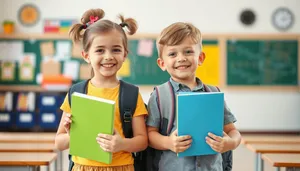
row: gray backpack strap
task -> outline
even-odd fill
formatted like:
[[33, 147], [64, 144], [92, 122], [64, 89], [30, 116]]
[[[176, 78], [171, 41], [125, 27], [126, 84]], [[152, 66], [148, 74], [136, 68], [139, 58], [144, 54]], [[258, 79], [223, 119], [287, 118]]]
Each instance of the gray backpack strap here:
[[220, 92], [220, 89], [216, 86], [209, 85], [203, 84], [205, 91], [206, 92]]
[[155, 89], [157, 96], [158, 110], [159, 108], [160, 114], [161, 123], [160, 127], [160, 131], [162, 134], [163, 135], [169, 135], [172, 129], [175, 116], [175, 96], [173, 88], [170, 82], [169, 81], [165, 83], [156, 87]]
[[68, 99], [70, 107], [71, 107], [71, 103], [72, 105], [71, 100], [72, 98], [71, 97], [74, 92], [82, 93], [87, 94], [87, 85], [89, 81], [90, 80], [85, 80], [80, 82], [79, 82], [71, 86], [71, 87], [68, 92]]

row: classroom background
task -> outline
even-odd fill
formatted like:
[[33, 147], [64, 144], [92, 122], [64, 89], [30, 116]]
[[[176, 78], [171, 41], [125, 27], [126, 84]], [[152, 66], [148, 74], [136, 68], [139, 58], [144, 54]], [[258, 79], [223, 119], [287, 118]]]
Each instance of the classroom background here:
[[[229, 0], [225, 1], [219, 0], [206, 1], [202, 0], [167, 0], [163, 1], [155, 0], [148, 1], [128, 0], [124, 1], [120, 0], [103, 1], [89, 0], [82, 1], [76, 0], [66, 0], [62, 1], [54, 0], [45, 1], [31, 0], [1, 0], [0, 13], [0, 63], [0, 131], [0, 137], [15, 133], [42, 132], [52, 133], [56, 131], [62, 113], [58, 108], [71, 84], [90, 77], [90, 67], [81, 59], [79, 46], [72, 43], [67, 33], [71, 25], [79, 21], [81, 16], [89, 8], [102, 8], [105, 12], [105, 18], [119, 23], [116, 16], [120, 13], [127, 17], [133, 17], [138, 21], [139, 27], [136, 35], [129, 37], [129, 56], [118, 74], [119, 78], [139, 86], [144, 100], [147, 103], [154, 86], [169, 80], [169, 76], [156, 65], [157, 51], [154, 41], [162, 29], [174, 22], [180, 21], [193, 23], [203, 34], [203, 49], [206, 54], [204, 65], [198, 68], [197, 74], [205, 83], [218, 86], [225, 94], [225, 100], [237, 119], [236, 126], [243, 134], [280, 134], [299, 135], [300, 129], [300, 27], [300, 0]], [[245, 145], [241, 144], [234, 154], [234, 171], [241, 170], [254, 170], [254, 153], [248, 150]], [[68, 167], [66, 153], [63, 157], [64, 168]], [[265, 163], [266, 170], [275, 170], [272, 166]]]

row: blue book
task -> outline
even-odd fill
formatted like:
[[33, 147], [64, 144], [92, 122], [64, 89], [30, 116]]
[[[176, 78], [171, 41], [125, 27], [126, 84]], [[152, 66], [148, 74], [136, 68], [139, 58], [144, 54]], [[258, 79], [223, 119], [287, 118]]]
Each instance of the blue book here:
[[178, 136], [185, 135], [190, 135], [192, 138], [192, 143], [190, 148], [183, 152], [176, 154], [180, 157], [191, 156], [208, 155], [217, 153], [206, 143], [205, 137], [208, 136], [208, 131], [218, 136], [223, 136], [224, 114], [224, 93], [220, 92], [184, 92], [176, 95], [177, 101], [177, 122]]

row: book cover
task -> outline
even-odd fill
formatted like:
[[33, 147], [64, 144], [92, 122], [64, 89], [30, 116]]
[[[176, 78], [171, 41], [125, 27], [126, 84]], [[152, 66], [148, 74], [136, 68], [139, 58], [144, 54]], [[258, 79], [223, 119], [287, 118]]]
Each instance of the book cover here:
[[114, 117], [115, 105], [115, 101], [109, 100], [75, 92], [72, 95], [71, 105], [72, 107], [72, 122], [70, 130], [70, 154], [73, 155], [108, 164], [110, 164], [112, 160], [112, 153], [103, 151], [99, 144], [97, 143], [96, 138], [99, 133], [109, 134], [112, 135], [113, 133]]
[[206, 143], [205, 137], [208, 136], [208, 132], [212, 133], [219, 136], [223, 136], [224, 114], [224, 93], [220, 92], [183, 92], [185, 93], [180, 93], [176, 96], [177, 100], [177, 122], [178, 136], [185, 135], [190, 135], [192, 138], [192, 143], [190, 148], [183, 152], [176, 154], [180, 157], [191, 156], [208, 155], [217, 153]]

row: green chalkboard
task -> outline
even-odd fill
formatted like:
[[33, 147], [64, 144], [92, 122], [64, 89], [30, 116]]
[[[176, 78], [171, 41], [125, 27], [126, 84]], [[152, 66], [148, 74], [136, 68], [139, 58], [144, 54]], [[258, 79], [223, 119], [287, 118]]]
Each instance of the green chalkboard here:
[[154, 85], [163, 83], [169, 80], [170, 75], [166, 72], [163, 72], [158, 66], [156, 60], [157, 62], [158, 54], [157, 49], [155, 44], [155, 40], [151, 40], [153, 45], [152, 54], [151, 56], [145, 56], [139, 55], [138, 50], [138, 48], [139, 40], [130, 40], [129, 43], [129, 54], [128, 56], [131, 62], [131, 72], [130, 70], [131, 75], [128, 77], [124, 77], [123, 80], [124, 80], [131, 83], [141, 85]]
[[280, 85], [284, 86], [288, 85], [292, 86], [298, 84], [298, 40], [227, 40], [227, 85], [254, 85], [252, 86], [261, 85]]

